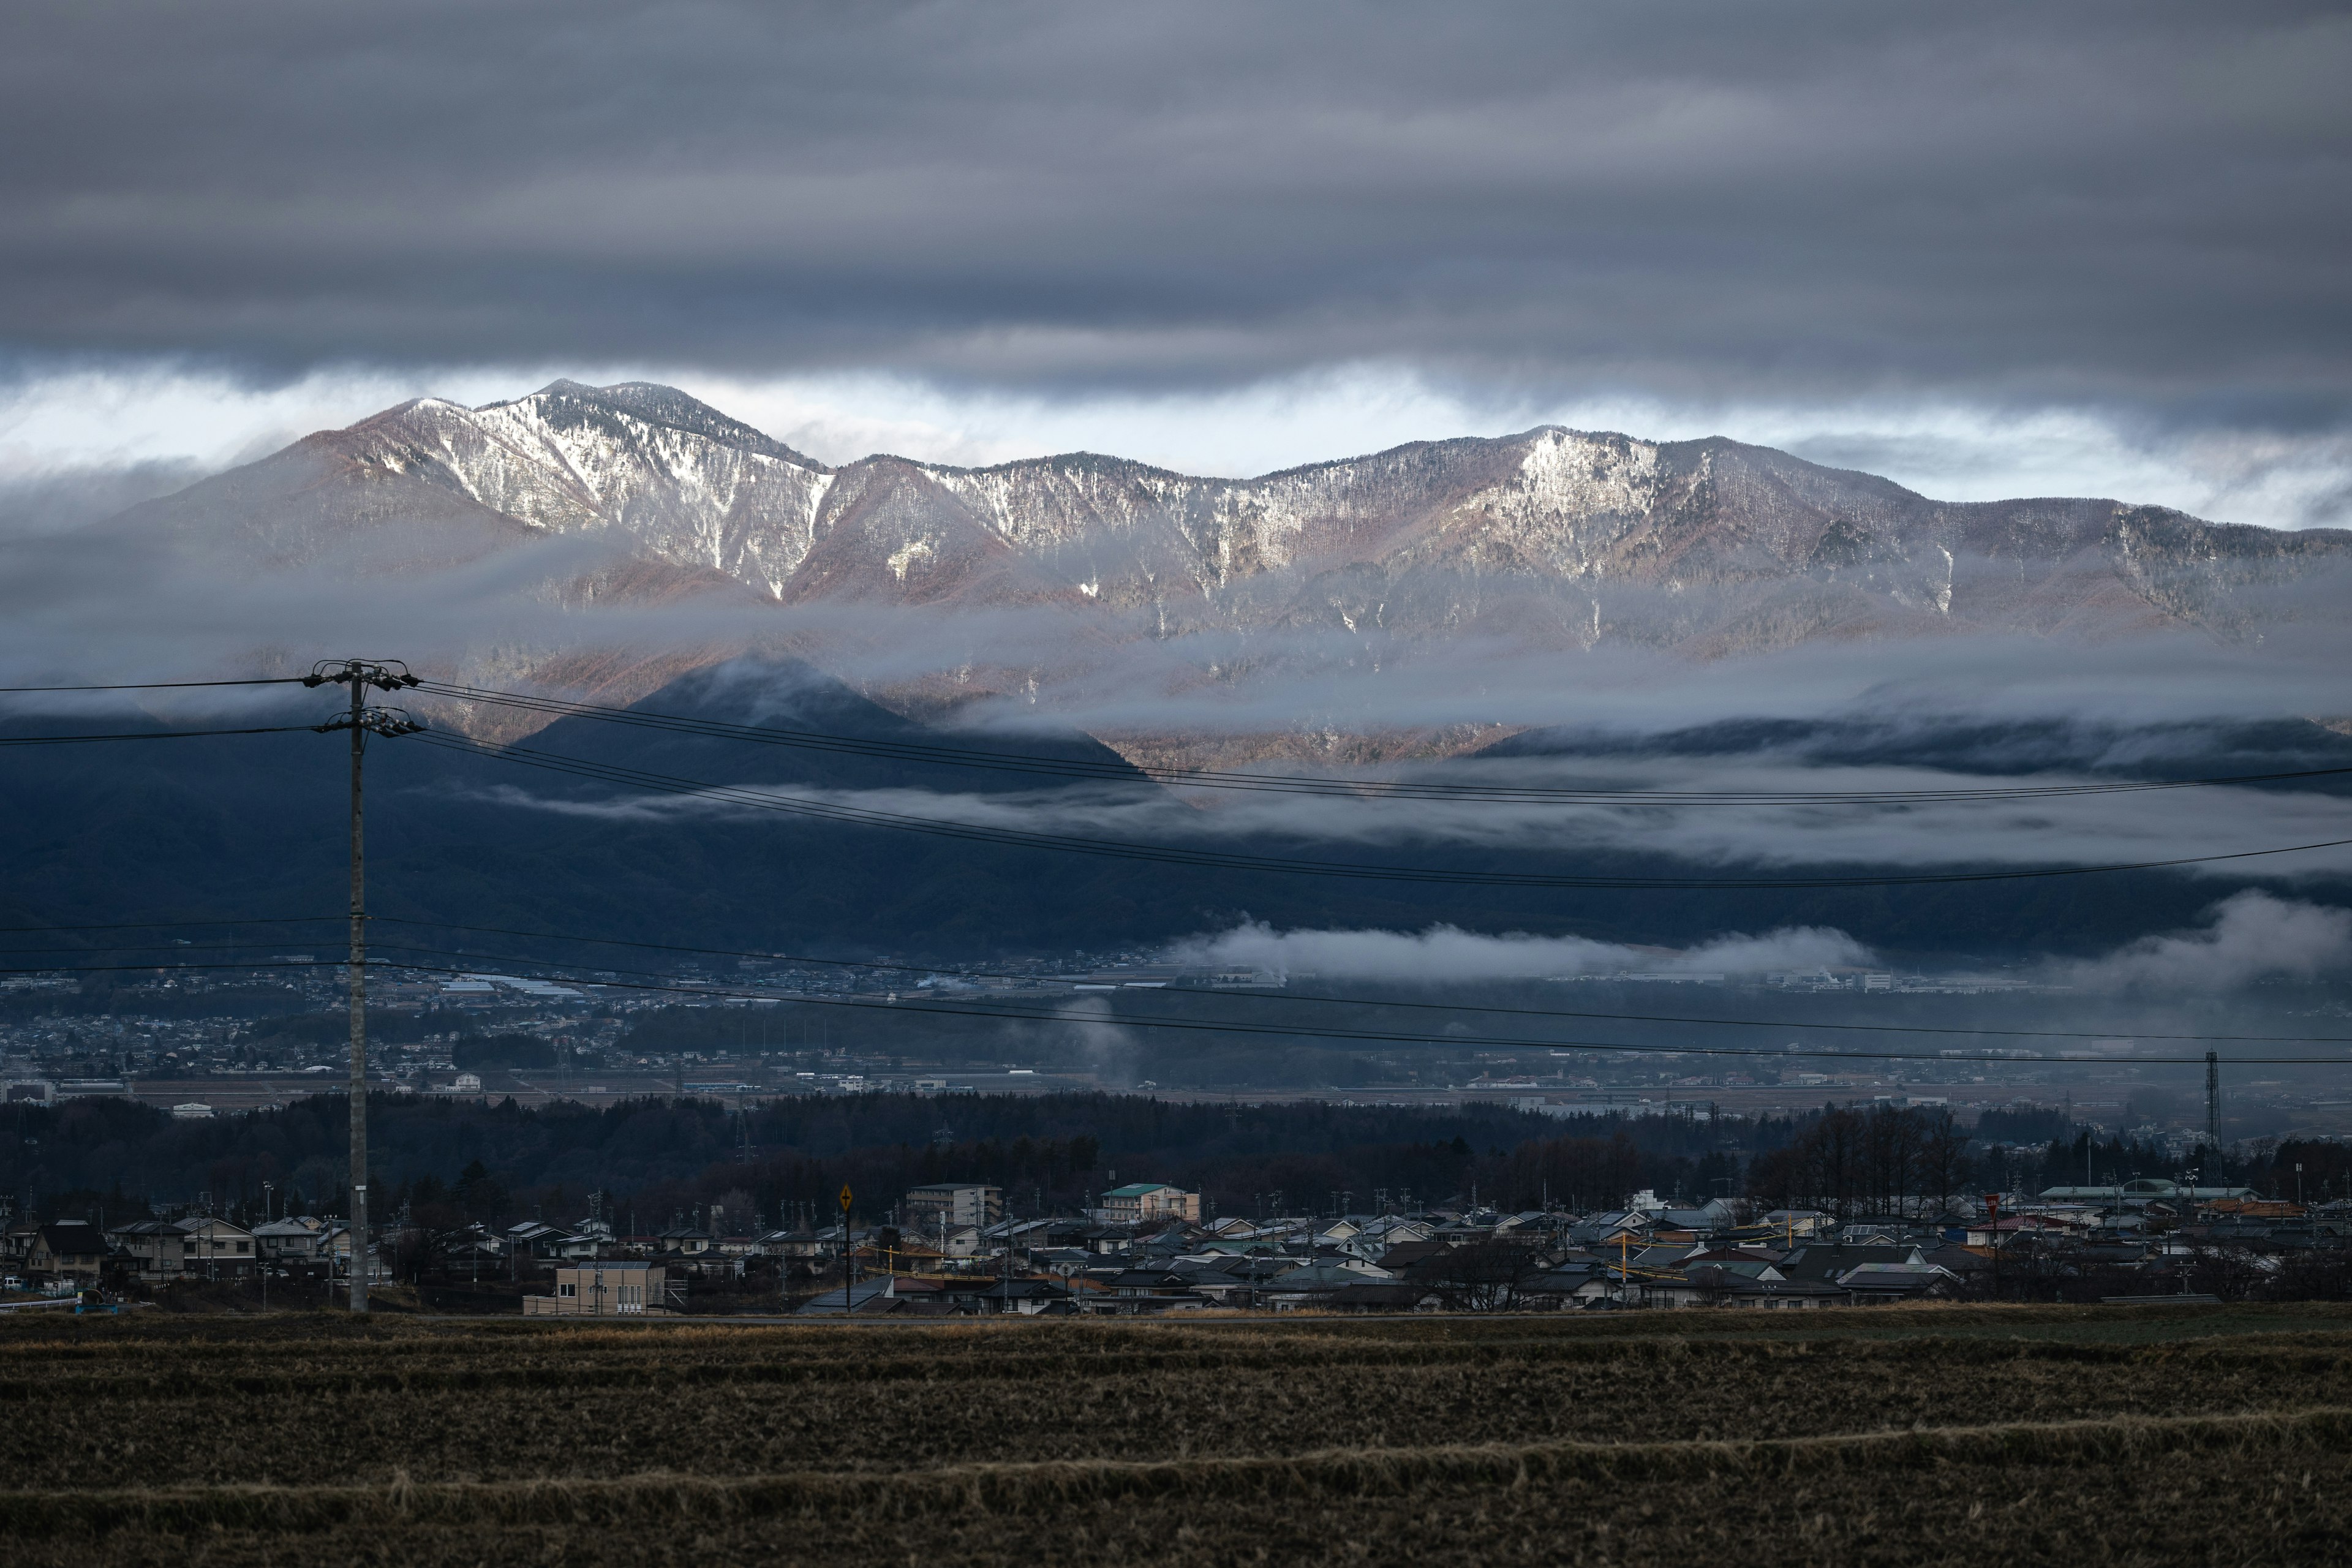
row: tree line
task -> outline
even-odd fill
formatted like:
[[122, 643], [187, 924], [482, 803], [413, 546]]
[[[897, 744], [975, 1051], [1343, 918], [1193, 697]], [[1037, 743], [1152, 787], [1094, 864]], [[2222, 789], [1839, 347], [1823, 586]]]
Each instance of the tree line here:
[[[1019, 1212], [1071, 1212], [1116, 1182], [1162, 1181], [1200, 1192], [1219, 1215], [1310, 1214], [1482, 1203], [1506, 1210], [1613, 1207], [1643, 1187], [1679, 1204], [1741, 1193], [1769, 1206], [1818, 1207], [1843, 1215], [1922, 1212], [2014, 1175], [2030, 1186], [2080, 1183], [2085, 1152], [2096, 1173], [2168, 1174], [2161, 1151], [2080, 1132], [2041, 1148], [1986, 1151], [1941, 1108], [1832, 1106], [1797, 1116], [1591, 1114], [1556, 1120], [1495, 1103], [1441, 1108], [1297, 1102], [1239, 1104], [1093, 1093], [929, 1096], [878, 1093], [779, 1100], [740, 1110], [712, 1100], [651, 1098], [597, 1107], [377, 1095], [371, 1100], [373, 1187], [393, 1205], [452, 1209], [468, 1218], [576, 1217], [593, 1190], [662, 1222], [740, 1193], [769, 1224], [796, 1215], [825, 1215], [844, 1182], [863, 1195], [876, 1219], [910, 1185], [951, 1179], [999, 1185]], [[70, 1194], [127, 1208], [207, 1200], [217, 1212], [341, 1212], [348, 1121], [341, 1096], [319, 1094], [275, 1110], [188, 1121], [128, 1100], [92, 1100], [0, 1109], [0, 1190], [51, 1211]], [[2294, 1198], [2297, 1163], [2310, 1199], [2352, 1194], [2345, 1145], [2306, 1142], [2256, 1146], [2209, 1161], [2202, 1174]]]

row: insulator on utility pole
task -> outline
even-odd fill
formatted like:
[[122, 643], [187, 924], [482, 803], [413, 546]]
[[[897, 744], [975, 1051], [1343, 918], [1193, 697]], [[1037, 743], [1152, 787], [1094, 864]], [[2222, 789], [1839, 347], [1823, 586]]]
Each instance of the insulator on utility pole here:
[[400, 660], [321, 660], [303, 680], [306, 688], [339, 683], [351, 689], [349, 711], [314, 728], [320, 733], [345, 730], [351, 733], [350, 915], [349, 959], [351, 1266], [348, 1305], [352, 1312], [366, 1312], [368, 1275], [371, 1268], [366, 1124], [367, 1067], [365, 1025], [362, 764], [365, 737], [372, 733], [391, 737], [422, 731], [425, 727], [398, 709], [372, 707], [364, 700], [370, 689], [394, 692], [420, 683]]

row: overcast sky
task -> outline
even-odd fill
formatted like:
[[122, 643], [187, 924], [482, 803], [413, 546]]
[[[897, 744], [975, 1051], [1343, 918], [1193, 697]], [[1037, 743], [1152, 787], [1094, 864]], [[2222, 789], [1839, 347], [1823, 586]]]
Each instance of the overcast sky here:
[[670, 379], [835, 461], [878, 447], [969, 462], [1084, 446], [1223, 474], [1550, 418], [1664, 437], [1728, 432], [1947, 494], [2105, 493], [2281, 526], [2346, 521], [2352, 509], [2352, 309], [2346, 297], [2352, 20], [2323, 5], [408, 5], [393, 8], [215, 0], [204, 5], [18, 8], [0, 80], [0, 479], [125, 468], [164, 478], [224, 463], [423, 390], [486, 402], [564, 374]]

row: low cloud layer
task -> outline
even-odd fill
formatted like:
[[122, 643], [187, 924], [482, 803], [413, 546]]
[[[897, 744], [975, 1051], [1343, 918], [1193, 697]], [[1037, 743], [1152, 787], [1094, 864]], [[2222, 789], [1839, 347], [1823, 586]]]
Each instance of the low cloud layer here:
[[[2154, 863], [2189, 852], [2210, 856], [2352, 838], [2352, 809], [2334, 796], [2271, 797], [2251, 791], [2162, 792], [2021, 805], [1960, 802], [1917, 807], [1855, 805], [1527, 805], [1473, 801], [1377, 801], [1244, 793], [1199, 805], [1160, 792], [1077, 788], [982, 795], [909, 789], [837, 790], [796, 785], [780, 763], [774, 773], [745, 788], [814, 813], [880, 813], [921, 822], [1101, 842], [1157, 844], [1213, 853], [1299, 855], [1401, 868], [1455, 867], [1463, 851], [1480, 852], [1483, 864], [1509, 869], [1509, 854], [1543, 858], [1523, 868], [1570, 875], [1573, 857], [1633, 856], [1685, 868], [1664, 875], [1717, 874], [1735, 880], [1816, 874], [1822, 868], [1943, 871]], [[473, 793], [509, 807], [621, 819], [772, 817], [778, 808], [736, 795], [559, 794], [539, 787], [546, 773], [488, 762]], [[1968, 783], [1956, 775], [1878, 769], [1754, 769], [1733, 766], [1711, 776], [1777, 781], [1781, 788], [1882, 787], [1889, 781]], [[2352, 872], [2352, 845], [2186, 868], [2234, 879], [2291, 879]], [[1495, 775], [1455, 764], [1444, 776], [1483, 781]], [[2212, 830], [2216, 817], [2232, 823], [2226, 834]]]
[[2219, 902], [2210, 911], [2210, 923], [2201, 930], [2147, 936], [2098, 960], [2063, 966], [2056, 973], [2067, 983], [2086, 990], [2190, 994], [2230, 991], [2264, 979], [2324, 980], [2352, 977], [2352, 910], [2247, 890]]
[[1841, 931], [1810, 927], [1783, 928], [1758, 935], [1728, 934], [1678, 952], [1570, 938], [1544, 937], [1517, 932], [1488, 936], [1442, 924], [1416, 932], [1374, 930], [1276, 931], [1265, 923], [1247, 922], [1223, 932], [1196, 937], [1177, 945], [1173, 956], [1181, 963], [1251, 967], [1281, 975], [1309, 974], [1357, 980], [1419, 983], [1496, 981], [1635, 973], [1684, 974], [1750, 973], [1866, 963], [1869, 950]]

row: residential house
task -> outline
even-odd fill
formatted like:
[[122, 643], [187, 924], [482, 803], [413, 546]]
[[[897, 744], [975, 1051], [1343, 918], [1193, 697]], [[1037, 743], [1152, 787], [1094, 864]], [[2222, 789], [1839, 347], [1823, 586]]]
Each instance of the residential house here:
[[1760, 1216], [1757, 1225], [1762, 1231], [1787, 1240], [1812, 1237], [1832, 1227], [1832, 1216], [1822, 1211], [1811, 1209], [1773, 1209]]
[[1383, 1215], [1363, 1222], [1359, 1227], [1356, 1235], [1346, 1241], [1340, 1249], [1368, 1261], [1376, 1262], [1392, 1247], [1406, 1242], [1426, 1239], [1434, 1228], [1424, 1222], [1394, 1215]]
[[350, 1271], [352, 1254], [352, 1233], [347, 1222], [331, 1219], [320, 1233], [315, 1245], [315, 1257], [330, 1265], [332, 1272], [347, 1276]]
[[113, 1228], [108, 1235], [116, 1250], [136, 1278], [144, 1282], [154, 1283], [181, 1278], [185, 1271], [187, 1233], [177, 1222], [151, 1218]]
[[944, 1258], [927, 1242], [902, 1232], [897, 1235], [896, 1245], [887, 1245], [887, 1233], [875, 1232], [858, 1247], [856, 1254], [861, 1271], [889, 1273], [913, 1273], [935, 1271], [944, 1264]]
[[1547, 1269], [1519, 1281], [1516, 1288], [1516, 1305], [1534, 1310], [1580, 1309], [1612, 1297], [1613, 1282], [1604, 1268], [1595, 1264], [1580, 1263]]
[[892, 1299], [896, 1301], [895, 1313], [904, 1316], [939, 1317], [965, 1314], [977, 1310], [970, 1300], [951, 1295], [944, 1288], [945, 1281], [936, 1277], [900, 1276], [893, 1283]]
[[451, 1275], [463, 1274], [477, 1281], [485, 1277], [495, 1279], [509, 1270], [509, 1250], [499, 1238], [489, 1234], [478, 1223], [441, 1237], [437, 1245], [443, 1266]]
[[1135, 1238], [1126, 1226], [1100, 1226], [1087, 1229], [1074, 1244], [1097, 1256], [1108, 1257], [1123, 1254], [1132, 1250]]
[[28, 1215], [12, 1219], [0, 1233], [0, 1265], [14, 1272], [21, 1272], [25, 1267], [40, 1227], [37, 1222]]
[[1116, 1310], [1123, 1311], [1160, 1311], [1180, 1304], [1197, 1307], [1206, 1300], [1192, 1289], [1192, 1280], [1190, 1272], [1176, 1268], [1139, 1268], [1119, 1271], [1108, 1281], [1110, 1296], [1116, 1299]]
[[1726, 1258], [1718, 1253], [1685, 1260], [1680, 1273], [1696, 1289], [1696, 1300], [1680, 1304], [1714, 1305], [1769, 1309], [1797, 1309], [1844, 1304], [1850, 1298], [1841, 1286], [1819, 1279], [1789, 1279], [1773, 1262], [1760, 1258]]
[[2084, 1227], [2072, 1217], [2041, 1214], [2007, 1216], [1996, 1222], [1972, 1222], [1965, 1231], [1967, 1246], [1981, 1247], [2004, 1247], [2017, 1240], [2043, 1237], [2054, 1238], [2074, 1233]]
[[1883, 1262], [1863, 1263], [1837, 1277], [1836, 1281], [1856, 1303], [1889, 1302], [1950, 1294], [1958, 1282], [1950, 1272], [1923, 1262], [1915, 1264]]
[[1042, 1279], [1018, 1278], [998, 1280], [971, 1296], [982, 1311], [1034, 1316], [1053, 1312], [1057, 1305], [1070, 1302], [1073, 1293], [1064, 1284]]
[[301, 1215], [268, 1221], [252, 1229], [257, 1257], [267, 1265], [313, 1261], [319, 1255], [320, 1243], [327, 1228], [325, 1223], [314, 1216]]
[[110, 1256], [106, 1237], [98, 1226], [83, 1221], [58, 1221], [39, 1226], [32, 1237], [25, 1263], [27, 1278], [47, 1281], [70, 1282], [86, 1287], [97, 1285]]
[[967, 1259], [979, 1256], [982, 1249], [982, 1232], [977, 1226], [950, 1226], [946, 1232], [944, 1243], [940, 1249], [943, 1257], [955, 1259]]
[[1958, 1280], [1965, 1281], [1987, 1273], [1990, 1268], [1990, 1251], [1948, 1242], [1931, 1249], [1923, 1248], [1923, 1262], [1948, 1271]]
[[832, 1257], [839, 1251], [839, 1232], [778, 1229], [759, 1237], [758, 1251], [764, 1256], [793, 1260], [807, 1261]]
[[1803, 1246], [1789, 1251], [1773, 1266], [1785, 1279], [1837, 1285], [1853, 1271], [1872, 1265], [1914, 1269], [1927, 1268], [1924, 1247], [1917, 1244], [1900, 1243], [1857, 1247]]
[[1262, 1275], [1285, 1269], [1267, 1270], [1264, 1266], [1270, 1261], [1233, 1256], [1210, 1258], [1181, 1258], [1171, 1266], [1171, 1271], [1185, 1281], [1185, 1288], [1209, 1304], [1219, 1307], [1249, 1305]]
[[1716, 1304], [1721, 1281], [1715, 1279], [1694, 1279], [1681, 1270], [1645, 1270], [1638, 1268], [1624, 1270], [1615, 1299], [1625, 1304], [1652, 1308], [1676, 1309]]
[[1596, 1248], [1615, 1247], [1622, 1237], [1631, 1236], [1637, 1244], [1652, 1225], [1652, 1214], [1636, 1208], [1618, 1211], [1602, 1211], [1589, 1215], [1570, 1228], [1567, 1238], [1575, 1246]]
[[671, 1293], [675, 1288], [663, 1266], [637, 1260], [600, 1260], [556, 1268], [554, 1295], [524, 1298], [527, 1314], [600, 1317], [670, 1315], [674, 1310]]
[[988, 1235], [1024, 1254], [1054, 1246], [1058, 1240], [1083, 1229], [1071, 1226], [1066, 1221], [1057, 1222], [1046, 1219], [1008, 1221], [989, 1228]]
[[717, 1238], [706, 1231], [692, 1226], [677, 1226], [661, 1232], [656, 1241], [664, 1252], [674, 1252], [688, 1258], [697, 1258], [716, 1250]]
[[1708, 1235], [1731, 1228], [1738, 1220], [1738, 1206], [1727, 1199], [1717, 1198], [1695, 1207], [1671, 1207], [1662, 1211], [1655, 1216], [1655, 1223], [1662, 1227]]
[[1448, 1243], [1432, 1238], [1402, 1241], [1383, 1250], [1374, 1261], [1377, 1268], [1392, 1276], [1420, 1277], [1454, 1250]]
[[1095, 1255], [1076, 1247], [1055, 1247], [1039, 1250], [1030, 1260], [1033, 1266], [1053, 1276], [1066, 1279], [1082, 1272], [1096, 1261]]
[[1386, 1271], [1351, 1259], [1346, 1262], [1318, 1262], [1290, 1269], [1266, 1281], [1258, 1291], [1260, 1301], [1278, 1311], [1326, 1304], [1342, 1287], [1360, 1283], [1391, 1281], [1394, 1278]]
[[1438, 1303], [1435, 1294], [1424, 1284], [1408, 1280], [1366, 1281], [1343, 1284], [1332, 1291], [1326, 1305], [1332, 1310], [1346, 1312], [1393, 1312], [1433, 1310]]
[[512, 1249], [534, 1262], [551, 1263], [576, 1257], [593, 1257], [595, 1247], [559, 1227], [534, 1219], [509, 1226], [505, 1234], [506, 1244]]
[[216, 1279], [250, 1273], [257, 1265], [255, 1237], [250, 1230], [218, 1216], [198, 1215], [176, 1222], [186, 1237], [184, 1268], [187, 1274]]
[[822, 1316], [866, 1315], [896, 1310], [898, 1280], [887, 1276], [877, 1279], [862, 1280], [849, 1287], [835, 1286], [820, 1292], [797, 1309], [797, 1315]]

